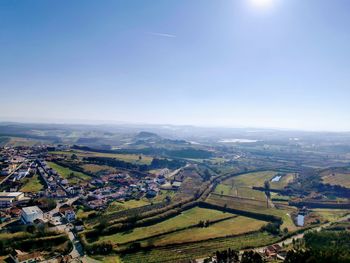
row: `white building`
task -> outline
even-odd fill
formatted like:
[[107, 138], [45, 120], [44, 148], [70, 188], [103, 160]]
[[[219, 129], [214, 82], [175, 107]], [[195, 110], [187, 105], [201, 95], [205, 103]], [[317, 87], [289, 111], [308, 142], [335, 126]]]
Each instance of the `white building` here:
[[39, 207], [35, 206], [30, 206], [32, 207], [28, 207], [22, 208], [22, 212], [21, 219], [23, 223], [28, 224], [32, 223], [37, 219], [43, 220], [43, 213], [41, 209]]
[[0, 208], [4, 208], [11, 207], [13, 203], [13, 202], [22, 200], [24, 197], [24, 193], [20, 192], [0, 192]]

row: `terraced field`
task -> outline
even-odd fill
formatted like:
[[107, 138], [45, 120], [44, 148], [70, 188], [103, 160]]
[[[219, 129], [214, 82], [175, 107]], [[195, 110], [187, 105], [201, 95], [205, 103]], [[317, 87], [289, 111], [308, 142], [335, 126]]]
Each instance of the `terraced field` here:
[[263, 201], [267, 200], [265, 195], [262, 191], [258, 191], [250, 188], [248, 187], [234, 187], [224, 184], [219, 184], [216, 188], [214, 192], [215, 193], [219, 194], [232, 196], [237, 197], [252, 199], [261, 200], [259, 201]]
[[332, 185], [337, 185], [345, 187], [350, 188], [350, 173], [348, 173], [344, 172], [344, 173], [337, 172], [331, 173], [333, 172], [329, 172], [322, 175], [323, 184], [324, 183]]
[[249, 199], [245, 199], [234, 197], [226, 196], [222, 196], [215, 194], [211, 194], [205, 202], [223, 207], [227, 207], [233, 209], [250, 212], [254, 213], [270, 215], [274, 215], [282, 218], [283, 222], [282, 229], [286, 227], [291, 231], [298, 229], [291, 218], [291, 213], [296, 209], [291, 207], [286, 207], [282, 209], [278, 209], [269, 207], [267, 207], [267, 203], [262, 201]]
[[229, 208], [241, 210], [262, 213], [267, 212], [270, 210], [267, 206], [267, 202], [265, 201], [256, 200], [250, 199], [245, 199], [238, 197], [228, 196], [224, 196], [220, 195], [213, 193], [215, 194], [210, 194], [207, 200], [205, 200], [209, 203], [217, 205], [222, 207], [226, 206]]
[[237, 250], [272, 244], [279, 239], [266, 233], [253, 233], [234, 237], [222, 238], [189, 244], [178, 245], [174, 245], [163, 247], [157, 247], [147, 251], [142, 251], [135, 253], [122, 255], [123, 262], [134, 263], [142, 263], [146, 262], [150, 263], [171, 262], [181, 262], [181, 260], [187, 260], [197, 258], [202, 258], [206, 256], [210, 256], [218, 250], [225, 250], [229, 248]]
[[254, 231], [258, 231], [261, 227], [267, 223], [267, 222], [246, 217], [240, 216], [239, 216], [219, 222], [204, 228], [198, 227], [192, 229], [188, 229], [180, 231], [167, 235], [161, 237], [156, 239], [153, 243], [158, 246], [173, 244], [179, 244], [189, 242], [196, 242], [209, 239], [228, 236], [237, 235]]
[[84, 170], [86, 172], [94, 173], [98, 173], [104, 171], [106, 171], [110, 173], [114, 173], [118, 171], [114, 168], [106, 165], [86, 164], [85, 164], [81, 166]]
[[350, 214], [350, 210], [338, 209], [312, 209], [312, 212], [320, 216], [325, 220], [332, 222], [337, 220], [343, 217], [348, 214]]
[[107, 236], [101, 236], [99, 241], [111, 241], [114, 243], [124, 243], [136, 240], [143, 239], [156, 235], [179, 229], [196, 225], [201, 221], [205, 221], [207, 220], [211, 221], [216, 220], [233, 217], [235, 215], [214, 210], [195, 207], [195, 208], [190, 209], [175, 217], [154, 225], [143, 227], [136, 228], [130, 231], [118, 233], [113, 235]]
[[111, 203], [107, 209], [106, 211], [107, 215], [109, 213], [113, 213], [119, 211], [143, 206], [151, 204], [149, 203], [151, 202], [141, 199], [143, 200], [131, 200], [124, 202], [120, 202], [116, 201]]
[[243, 174], [236, 177], [233, 177], [224, 181], [223, 184], [230, 186], [239, 187], [262, 187], [264, 186], [264, 182], [268, 180], [269, 181], [278, 174], [274, 171], [264, 171], [262, 172], [258, 172]]

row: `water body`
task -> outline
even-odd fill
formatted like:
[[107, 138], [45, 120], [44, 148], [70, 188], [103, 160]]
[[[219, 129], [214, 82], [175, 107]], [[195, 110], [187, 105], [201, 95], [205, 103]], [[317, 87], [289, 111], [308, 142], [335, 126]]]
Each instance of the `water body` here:
[[270, 181], [273, 182], [279, 182], [282, 176], [276, 176]]
[[258, 142], [258, 140], [246, 139], [223, 139], [218, 142], [225, 143], [253, 143]]

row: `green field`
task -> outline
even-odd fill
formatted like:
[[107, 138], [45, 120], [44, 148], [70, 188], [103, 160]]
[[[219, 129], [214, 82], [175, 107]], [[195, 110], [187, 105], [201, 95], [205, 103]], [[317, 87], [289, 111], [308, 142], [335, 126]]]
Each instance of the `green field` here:
[[142, 199], [140, 200], [131, 200], [124, 202], [115, 201], [111, 203], [108, 207], [106, 211], [107, 214], [116, 212], [128, 209], [149, 205], [150, 203], [149, 201]]
[[164, 247], [158, 247], [148, 251], [143, 251], [131, 254], [127, 254], [122, 257], [123, 262], [132, 263], [145, 263], [143, 262], [152, 263], [175, 262], [188, 262], [189, 259], [202, 258], [208, 256], [210, 256], [218, 250], [225, 250], [229, 248], [236, 250], [262, 246], [272, 244], [276, 242], [279, 238], [263, 233], [254, 233], [235, 237], [225, 238], [221, 238], [190, 244], [176, 245]]
[[293, 222], [291, 218], [291, 213], [296, 209], [292, 208], [286, 208], [280, 209], [268, 207], [267, 206], [266, 202], [261, 201], [257, 200], [252, 200], [242, 199], [233, 197], [221, 196], [212, 193], [206, 201], [212, 204], [224, 207], [225, 205], [229, 208], [256, 213], [269, 215], [273, 215], [281, 217], [283, 221], [282, 228], [287, 227], [289, 231], [293, 231], [297, 228]]
[[175, 217], [169, 219], [157, 224], [145, 227], [136, 228], [131, 231], [119, 233], [113, 235], [100, 237], [99, 241], [111, 241], [114, 243], [124, 243], [129, 242], [135, 240], [141, 239], [179, 229], [195, 225], [202, 221], [210, 220], [211, 221], [226, 218], [232, 217], [233, 215], [229, 213], [224, 213], [220, 211], [195, 207], [195, 208], [190, 209]]
[[261, 172], [257, 172], [244, 174], [234, 177], [231, 178], [224, 181], [223, 184], [233, 187], [263, 187], [266, 180], [270, 181], [277, 173], [278, 172], [272, 171], [265, 171]]
[[84, 171], [92, 173], [97, 173], [103, 171], [107, 171], [111, 173], [115, 173], [117, 170], [115, 168], [105, 165], [87, 164], [82, 165], [81, 166], [84, 170]]
[[[114, 158], [123, 161], [132, 163], [145, 164], [149, 165], [152, 162], [153, 158], [149, 156], [134, 154], [124, 154], [104, 153], [86, 151], [74, 150], [75, 151], [70, 150], [72, 151], [61, 151], [49, 152], [52, 154], [71, 156], [73, 154], [74, 154], [80, 157], [105, 157]], [[141, 161], [139, 158], [141, 155]]]
[[253, 212], [257, 212], [261, 211], [263, 213], [268, 211], [269, 209], [266, 201], [255, 200], [253, 199], [244, 199], [237, 197], [226, 196], [222, 196], [217, 194], [210, 194], [206, 201], [213, 204], [218, 205], [223, 207], [223, 206], [227, 205], [227, 207], [234, 209], [251, 211]]
[[98, 262], [111, 263], [122, 263], [122, 261], [119, 256], [115, 255], [111, 255], [109, 256], [95, 256], [90, 259], [91, 258], [87, 258], [84, 262], [89, 263], [95, 263], [97, 259]]
[[179, 244], [187, 242], [196, 242], [209, 239], [228, 236], [233, 235], [237, 235], [254, 231], [258, 231], [267, 222], [246, 217], [241, 216], [237, 216], [237, 217], [225, 220], [214, 224], [204, 228], [198, 227], [184, 230], [169, 234], [156, 239], [153, 243], [158, 246], [173, 244]]
[[38, 175], [37, 174], [30, 178], [24, 178], [22, 182], [23, 182], [23, 185], [20, 190], [22, 192], [37, 192], [41, 191], [44, 187], [44, 186], [41, 182]]
[[84, 219], [88, 218], [89, 215], [93, 213], [95, 213], [95, 211], [91, 210], [93, 211], [85, 211], [81, 209], [79, 209], [76, 214], [77, 218], [80, 219]]
[[[52, 162], [47, 162], [48, 166], [57, 171], [60, 176], [65, 179], [67, 179], [70, 184], [76, 184], [83, 181], [87, 181], [91, 179], [91, 177], [83, 173], [74, 171], [68, 168], [64, 167]], [[73, 173], [73, 176], [70, 175]]]
[[238, 197], [253, 199], [263, 201], [267, 200], [264, 192], [255, 190], [248, 187], [233, 187], [229, 185], [223, 184], [219, 184], [216, 188], [214, 192], [218, 194], [228, 195]]
[[282, 189], [294, 180], [296, 175], [294, 174], [296, 173], [290, 173], [283, 175], [278, 182], [271, 182], [270, 180], [270, 185], [272, 189]]
[[348, 214], [350, 214], [350, 210], [340, 209], [312, 209], [312, 212], [320, 216], [325, 220], [332, 222], [333, 222], [343, 217]]
[[350, 188], [350, 173], [339, 173], [337, 172], [331, 173], [332, 172], [324, 174], [322, 176], [323, 183], [329, 184], [332, 185], [339, 185], [348, 188]]

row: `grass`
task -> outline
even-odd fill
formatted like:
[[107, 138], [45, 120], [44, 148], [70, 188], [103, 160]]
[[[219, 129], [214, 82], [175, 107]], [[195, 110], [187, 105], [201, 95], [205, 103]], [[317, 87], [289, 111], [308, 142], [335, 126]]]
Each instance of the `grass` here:
[[270, 185], [272, 189], [282, 189], [294, 180], [296, 175], [294, 174], [296, 173], [289, 173], [284, 175], [283, 175], [278, 182], [270, 182]]
[[164, 201], [167, 196], [170, 196], [168, 197], [172, 198], [176, 195], [176, 191], [168, 190], [161, 190], [155, 198], [151, 199], [153, 203], [154, 202], [160, 202]]
[[[111, 256], [95, 256], [91, 259], [96, 260], [100, 262], [109, 263], [122, 263], [122, 261], [119, 256], [115, 255], [113, 256], [109, 255]], [[92, 260], [89, 261], [88, 257], [86, 261], [88, 263]]]
[[[58, 172], [58, 173], [62, 178], [67, 179], [70, 184], [78, 184], [78, 183], [83, 181], [87, 181], [91, 179], [91, 177], [83, 173], [74, 171], [68, 168], [64, 167], [52, 162], [48, 162], [47, 164], [53, 169]], [[73, 176], [70, 175], [73, 173]]]
[[350, 213], [350, 210], [336, 209], [311, 209], [313, 210], [311, 211], [320, 216], [325, 220], [332, 222], [333, 222], [341, 218]]
[[76, 215], [78, 219], [84, 219], [88, 218], [89, 215], [93, 213], [95, 213], [95, 211], [91, 210], [93, 211], [85, 211], [81, 209], [78, 210]]
[[210, 227], [202, 228], [198, 227], [184, 230], [167, 235], [157, 238], [154, 244], [160, 246], [158, 245], [180, 244], [186, 242], [196, 242], [209, 239], [221, 237], [225, 237], [231, 235], [237, 235], [254, 231], [258, 231], [267, 222], [241, 216], [236, 217], [222, 221], [209, 226]]
[[143, 206], [151, 204], [150, 203], [150, 202], [146, 200], [142, 199], [138, 200], [131, 200], [124, 202], [115, 201], [110, 204], [106, 211], [106, 213], [112, 213], [120, 211], [129, 209]]
[[84, 170], [85, 171], [93, 173], [97, 173], [103, 171], [107, 171], [111, 173], [115, 173], [117, 170], [115, 168], [105, 165], [87, 164], [85, 164], [81, 166]]
[[262, 171], [264, 172], [259, 172], [249, 173], [237, 176], [238, 177], [233, 177], [224, 181], [223, 184], [236, 187], [254, 187], [252, 186], [259, 187], [263, 187], [266, 180], [270, 180], [278, 173], [274, 171]]
[[100, 237], [99, 241], [111, 241], [114, 243], [124, 243], [129, 242], [134, 240], [146, 238], [151, 236], [164, 233], [181, 228], [195, 225], [199, 223], [199, 221], [216, 220], [230, 217], [234, 216], [232, 214], [214, 210], [195, 207], [189, 210], [188, 210], [177, 216], [162, 222], [149, 226], [136, 228], [131, 231], [119, 233], [110, 236], [106, 236]]
[[216, 188], [214, 192], [218, 194], [228, 195], [233, 196], [245, 198], [254, 199], [262, 201], [266, 201], [266, 197], [264, 193], [260, 191], [255, 190], [248, 187], [234, 187], [224, 184], [219, 184]]
[[[107, 153], [103, 153], [87, 151], [73, 150], [75, 151], [61, 151], [49, 152], [52, 154], [71, 156], [73, 154], [75, 154], [80, 157], [105, 157], [114, 158], [123, 161], [131, 163], [145, 164], [150, 165], [153, 159], [153, 158], [149, 156], [134, 154], [121, 154]], [[140, 161], [139, 156], [141, 156], [141, 160]]]
[[185, 262], [195, 258], [202, 258], [208, 256], [210, 256], [218, 250], [225, 250], [229, 248], [236, 250], [267, 245], [276, 242], [279, 238], [263, 233], [254, 233], [241, 236], [228, 238], [223, 238], [190, 244], [177, 245], [155, 248], [149, 251], [143, 251], [131, 254], [127, 254], [122, 257], [123, 262], [132, 263], [139, 263], [146, 262], [150, 263], [171, 262]]
[[297, 229], [290, 215], [294, 210], [294, 208], [288, 208], [279, 209], [275, 208], [267, 207], [266, 202], [261, 201], [257, 200], [249, 200], [229, 197], [216, 195], [211, 194], [207, 200], [208, 203], [211, 203], [219, 206], [223, 206], [227, 205], [228, 208], [240, 210], [257, 213], [278, 216], [282, 218], [283, 222], [282, 229], [287, 227], [289, 231], [293, 231]]
[[267, 205], [266, 201], [255, 200], [251, 199], [243, 199], [235, 197], [225, 196], [221, 196], [216, 194], [212, 194], [208, 196], [207, 202], [208, 202], [222, 207], [226, 205], [230, 208], [235, 209], [248, 211], [260, 213], [269, 213], [270, 208], [267, 207]]
[[336, 173], [330, 173], [323, 176], [322, 177], [323, 182], [327, 184], [334, 185], [339, 185], [348, 188], [350, 188], [350, 173], [340, 173], [334, 172]]
[[276, 193], [271, 192], [271, 198], [274, 202], [274, 199], [279, 200], [286, 202], [288, 202], [290, 200], [290, 196], [283, 195]]
[[1, 233], [0, 236], [0, 240], [19, 239], [22, 239], [31, 237], [32, 235], [26, 232], [17, 232], [15, 233]]
[[37, 174], [36, 174], [31, 178], [24, 178], [24, 180], [22, 182], [24, 183], [21, 189], [19, 190], [22, 192], [37, 192], [41, 191], [44, 187], [39, 178]]

